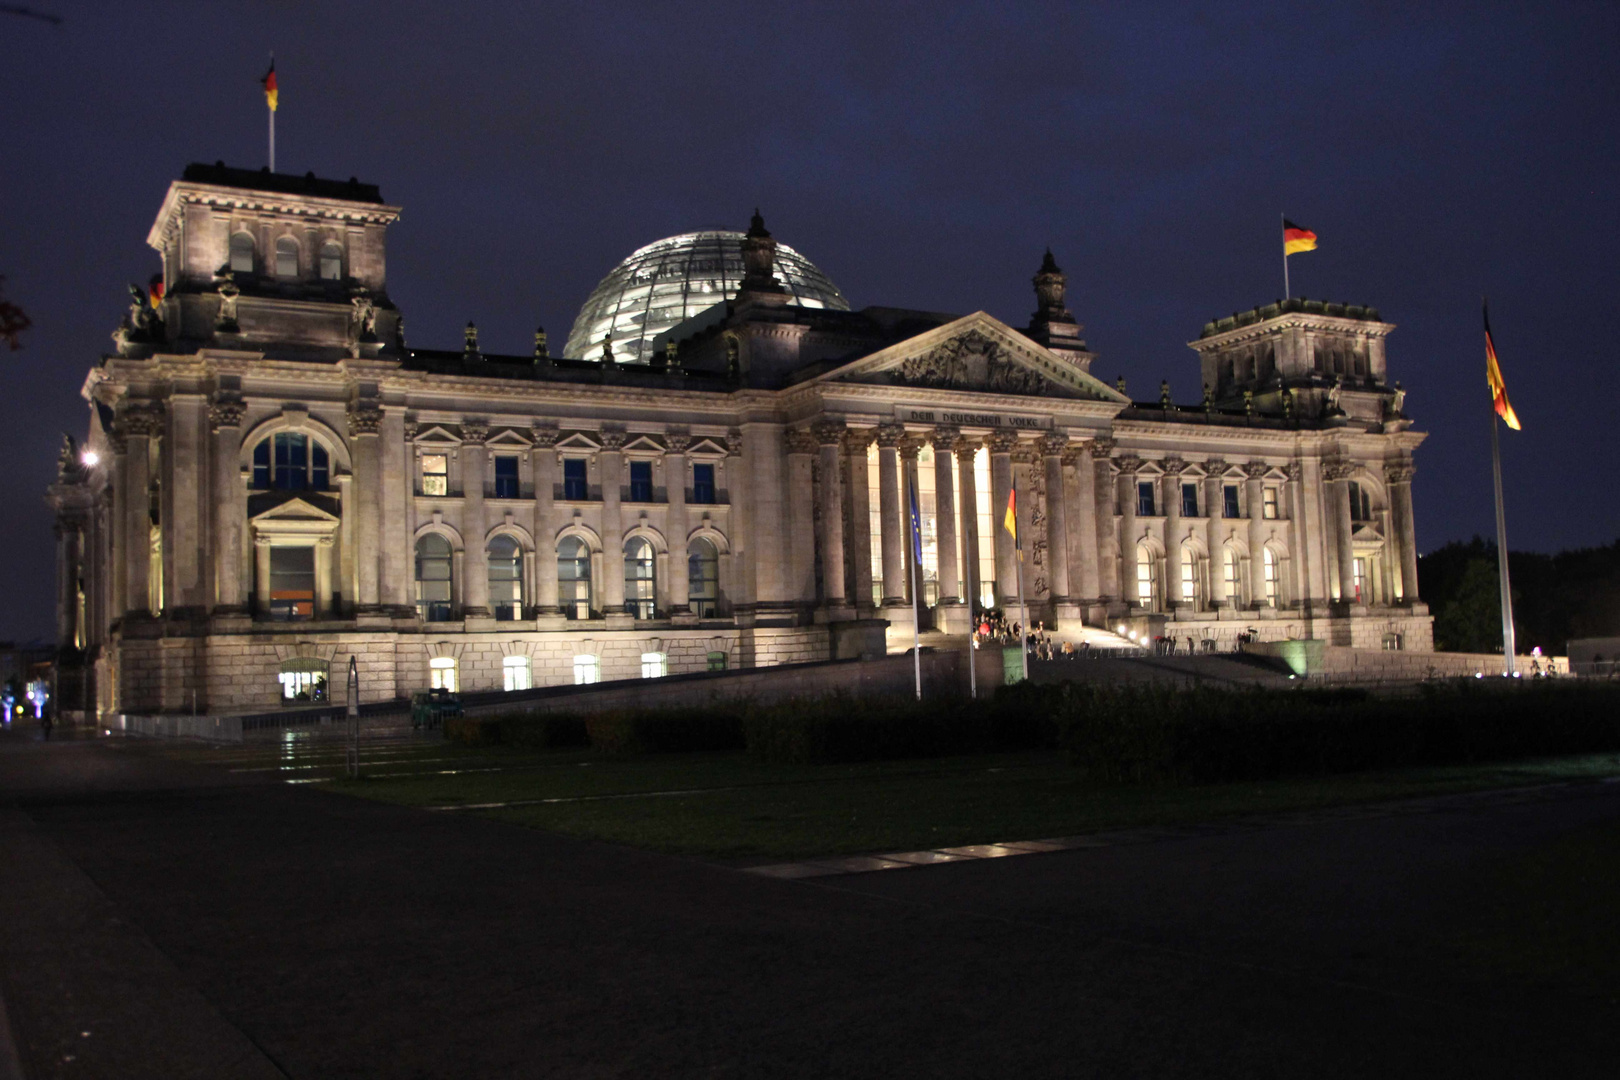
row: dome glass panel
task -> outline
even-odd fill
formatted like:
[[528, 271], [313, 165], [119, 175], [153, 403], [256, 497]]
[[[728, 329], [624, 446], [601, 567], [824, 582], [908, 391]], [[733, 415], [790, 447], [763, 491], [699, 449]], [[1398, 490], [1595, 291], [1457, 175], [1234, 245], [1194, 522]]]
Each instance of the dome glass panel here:
[[[652, 341], [657, 335], [738, 293], [744, 274], [741, 232], [715, 230], [689, 233], [667, 238], [641, 248], [617, 265], [595, 288], [578, 315], [563, 351], [566, 358], [600, 360], [604, 338], [610, 341], [615, 360], [622, 363], [649, 362]], [[848, 304], [836, 286], [820, 269], [789, 246], [778, 242], [772, 271], [795, 303], [803, 307], [849, 310]]]

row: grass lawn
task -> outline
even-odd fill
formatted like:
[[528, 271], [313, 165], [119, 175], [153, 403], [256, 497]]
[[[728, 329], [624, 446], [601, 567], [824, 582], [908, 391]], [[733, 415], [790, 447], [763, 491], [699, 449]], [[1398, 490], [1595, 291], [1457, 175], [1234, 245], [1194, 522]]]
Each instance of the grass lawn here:
[[1195, 822], [1229, 817], [1620, 775], [1620, 756], [1607, 754], [1510, 763], [1401, 770], [1333, 777], [1196, 787], [1109, 787], [1085, 781], [1055, 753], [1021, 753], [830, 766], [764, 765], [737, 754], [674, 754], [616, 760], [588, 751], [542, 752], [419, 746], [368, 764], [359, 781], [341, 779], [341, 753], [327, 766], [316, 755], [303, 762], [332, 790], [405, 805], [478, 807], [465, 810], [542, 829], [651, 849], [744, 861], [764, 861], [825, 855], [908, 850], [1074, 835], [1115, 828]]

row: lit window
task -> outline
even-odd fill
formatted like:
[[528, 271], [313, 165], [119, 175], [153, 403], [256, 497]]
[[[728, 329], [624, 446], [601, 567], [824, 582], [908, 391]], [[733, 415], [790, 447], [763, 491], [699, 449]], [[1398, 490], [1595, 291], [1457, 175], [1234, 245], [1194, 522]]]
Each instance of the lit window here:
[[577, 685], [594, 684], [600, 681], [600, 667], [598, 658], [594, 655], [588, 654], [575, 655], [573, 662], [574, 682]]
[[643, 678], [656, 678], [668, 675], [666, 654], [659, 652], [641, 653], [641, 673]]
[[456, 659], [445, 657], [430, 658], [430, 689], [442, 689], [453, 693], [458, 691], [457, 663]]
[[652, 463], [647, 461], [632, 461], [629, 466], [630, 482], [629, 500], [633, 502], [653, 502]]
[[322, 246], [320, 261], [320, 275], [322, 279], [332, 281], [339, 280], [342, 276], [342, 246], [334, 242], [327, 242]]
[[1263, 490], [1263, 519], [1273, 520], [1278, 518], [1278, 488], [1274, 486], [1266, 486]]
[[728, 654], [723, 651], [712, 651], [707, 653], [706, 664], [708, 671], [722, 671], [727, 670], [728, 662]]
[[1361, 603], [1363, 595], [1363, 584], [1365, 579], [1366, 567], [1365, 559], [1358, 557], [1353, 559], [1353, 598], [1356, 603]]
[[570, 619], [588, 619], [590, 615], [591, 587], [591, 553], [587, 545], [579, 537], [564, 537], [558, 544], [558, 575], [559, 601], [566, 616]]
[[651, 545], [645, 538], [633, 537], [624, 542], [624, 564], [625, 611], [639, 619], [651, 619], [655, 617], [655, 606], [654, 553]]
[[1239, 506], [1239, 490], [1237, 485], [1228, 484], [1223, 486], [1223, 516], [1228, 519], [1236, 519], [1241, 516]]
[[508, 535], [498, 535], [491, 540], [487, 549], [488, 579], [491, 609], [496, 619], [504, 622], [522, 618], [523, 587], [522, 551], [518, 541]]
[[1155, 569], [1155, 561], [1151, 550], [1144, 547], [1137, 547], [1137, 589], [1139, 602], [1142, 606], [1151, 608], [1154, 604], [1156, 592]]
[[718, 591], [718, 554], [713, 544], [706, 539], [699, 537], [690, 542], [688, 550], [688, 569], [689, 573], [688, 590], [690, 610], [700, 618], [713, 618], [717, 613]]
[[497, 455], [494, 460], [495, 479], [494, 484], [494, 498], [515, 499], [519, 497], [520, 490], [519, 469], [519, 458], [514, 455]]
[[229, 246], [229, 267], [231, 272], [251, 274], [255, 269], [255, 244], [251, 235], [245, 232], [240, 232], [232, 235]]
[[693, 502], [701, 504], [712, 504], [716, 502], [715, 467], [713, 463], [698, 463], [693, 465]]
[[503, 660], [504, 691], [526, 690], [531, 688], [531, 662], [527, 656], [507, 656]]
[[328, 684], [326, 662], [310, 659], [293, 659], [282, 664], [278, 677], [282, 689], [281, 700], [284, 705], [326, 704]]
[[1270, 548], [1264, 548], [1263, 553], [1263, 578], [1265, 602], [1267, 606], [1276, 607], [1278, 602], [1278, 570], [1276, 556]]
[[1183, 601], [1193, 602], [1196, 598], [1196, 573], [1197, 569], [1195, 553], [1189, 548], [1183, 547], [1181, 555], [1181, 592]]
[[1154, 483], [1150, 481], [1143, 481], [1138, 483], [1138, 501], [1137, 512], [1139, 516], [1154, 516], [1155, 510]]
[[299, 251], [297, 241], [289, 237], [282, 237], [275, 242], [275, 272], [277, 277], [286, 278], [296, 278], [299, 274]]
[[422, 537], [416, 545], [416, 566], [415, 571], [418, 613], [426, 622], [445, 621], [451, 619], [452, 549], [449, 540], [440, 534], [429, 534]]
[[1181, 514], [1185, 517], [1198, 517], [1198, 487], [1196, 483], [1183, 483], [1181, 487]]
[[448, 496], [448, 456], [444, 454], [423, 454], [422, 459], [422, 490], [424, 495], [435, 496]]
[[1239, 559], [1237, 552], [1231, 548], [1226, 548], [1223, 553], [1223, 580], [1225, 587], [1225, 596], [1233, 606], [1241, 606], [1242, 602], [1240, 592]]
[[565, 500], [580, 501], [588, 499], [587, 461], [582, 458], [568, 458], [563, 461], [564, 489], [563, 496]]

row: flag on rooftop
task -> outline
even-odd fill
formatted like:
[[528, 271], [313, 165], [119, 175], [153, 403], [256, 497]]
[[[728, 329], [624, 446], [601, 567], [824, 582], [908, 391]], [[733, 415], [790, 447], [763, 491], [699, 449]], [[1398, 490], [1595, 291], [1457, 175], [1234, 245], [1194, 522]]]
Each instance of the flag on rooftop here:
[[1310, 230], [1297, 225], [1283, 218], [1283, 233], [1285, 256], [1306, 251], [1315, 250], [1317, 246], [1317, 234]]
[[278, 109], [278, 86], [274, 63], [272, 59], [269, 70], [261, 80], [269, 109], [274, 112]]

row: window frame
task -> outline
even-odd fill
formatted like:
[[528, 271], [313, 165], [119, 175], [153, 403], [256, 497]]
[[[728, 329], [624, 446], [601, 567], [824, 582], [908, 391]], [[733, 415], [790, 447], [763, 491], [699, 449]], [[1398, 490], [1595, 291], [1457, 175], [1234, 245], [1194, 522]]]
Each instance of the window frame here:
[[[576, 456], [562, 458], [562, 497], [564, 501], [577, 502], [589, 501], [589, 459]], [[571, 468], [578, 472], [577, 476], [570, 476]]]
[[521, 455], [498, 453], [493, 456], [493, 498], [502, 499], [519, 499], [521, 495]]
[[1280, 520], [1280, 489], [1278, 485], [1265, 483], [1262, 487], [1262, 520]]
[[1137, 485], [1137, 492], [1136, 509], [1138, 517], [1156, 517], [1156, 482], [1152, 480], [1138, 480]]
[[[593, 571], [593, 552], [588, 542], [577, 536], [565, 536], [557, 542], [556, 555], [558, 570], [558, 602], [568, 620], [590, 619], [594, 606]], [[571, 575], [566, 577], [564, 573], [565, 564], [571, 564]], [[578, 550], [578, 555], [564, 555], [565, 548], [570, 551]], [[583, 596], [578, 595], [583, 582]]]
[[[413, 548], [413, 588], [418, 616], [424, 623], [454, 621], [456, 593], [454, 582], [454, 543], [438, 532], [428, 532], [417, 538]], [[436, 563], [443, 562], [444, 577], [423, 578], [424, 559]], [[443, 582], [444, 598], [432, 597], [425, 599], [423, 586], [426, 582], [436, 584]], [[444, 553], [424, 556], [423, 545], [432, 542], [443, 543]]]
[[504, 692], [533, 689], [532, 662], [530, 657], [521, 655], [510, 655], [503, 658], [502, 664]]
[[[636, 503], [650, 503], [654, 501], [653, 466], [651, 460], [631, 460], [628, 464], [628, 501]], [[644, 476], [638, 478], [638, 471], [644, 471]]]
[[668, 653], [660, 652], [641, 653], [641, 678], [659, 678], [668, 676]]
[[[496, 621], [516, 621], [524, 618], [524, 548], [519, 540], [508, 533], [499, 533], [490, 538], [486, 546], [486, 566], [491, 612]], [[496, 578], [497, 565], [503, 567], [510, 564], [511, 576]], [[511, 554], [496, 555], [495, 549], [497, 545], [511, 545]], [[497, 601], [497, 586], [512, 586], [504, 592], [516, 594], [503, 596]]]
[[574, 685], [593, 685], [601, 682], [601, 667], [600, 658], [593, 654], [586, 653], [574, 655], [573, 662]]
[[429, 661], [429, 689], [443, 689], [452, 694], [459, 693], [459, 665], [457, 659], [450, 657], [431, 657]]
[[[718, 546], [706, 537], [698, 536], [689, 541], [687, 550], [688, 602], [689, 610], [700, 619], [718, 617], [720, 600], [719, 571], [720, 554]], [[693, 569], [697, 566], [713, 566], [713, 575], [694, 576]], [[699, 555], [693, 551], [700, 545], [707, 551], [708, 555]], [[712, 583], [712, 596], [709, 588]]]
[[1198, 483], [1183, 481], [1181, 485], [1181, 516], [1196, 518], [1200, 516], [1199, 512]]
[[[254, 274], [257, 269], [257, 243], [252, 233], [246, 230], [237, 230], [228, 238], [227, 259], [227, 267], [231, 273]], [[238, 255], [246, 254], [245, 265], [238, 265]], [[247, 240], [245, 246], [237, 243], [239, 238]]]
[[[657, 553], [652, 543], [643, 536], [632, 536], [625, 538], [623, 546], [625, 612], [641, 620], [655, 619], [657, 615], [656, 576]], [[633, 546], [638, 550], [638, 555], [631, 555]], [[636, 572], [644, 568], [645, 574]]]
[[[334, 240], [329, 240], [322, 242], [319, 253], [319, 275], [321, 280], [338, 282], [344, 279], [344, 249], [342, 244]], [[328, 270], [335, 250], [335, 272], [328, 274]]]
[[[448, 497], [450, 493], [449, 485], [450, 455], [449, 449], [440, 451], [436, 450], [420, 452], [421, 494], [432, 497]], [[429, 465], [436, 460], [442, 464], [442, 470], [430, 470]]]
[[[295, 237], [284, 235], [276, 238], [272, 246], [274, 255], [274, 276], [280, 280], [296, 280], [301, 277], [302, 269], [301, 246]], [[285, 272], [283, 261], [284, 256], [291, 256], [292, 268], [291, 272]]]
[[[718, 501], [719, 480], [717, 463], [700, 461], [692, 463], [692, 503], [700, 505], [716, 505]], [[706, 481], [699, 479], [706, 474]]]
[[1240, 491], [1240, 485], [1231, 483], [1223, 483], [1223, 518], [1227, 520], [1240, 520], [1243, 516], [1241, 512]]

